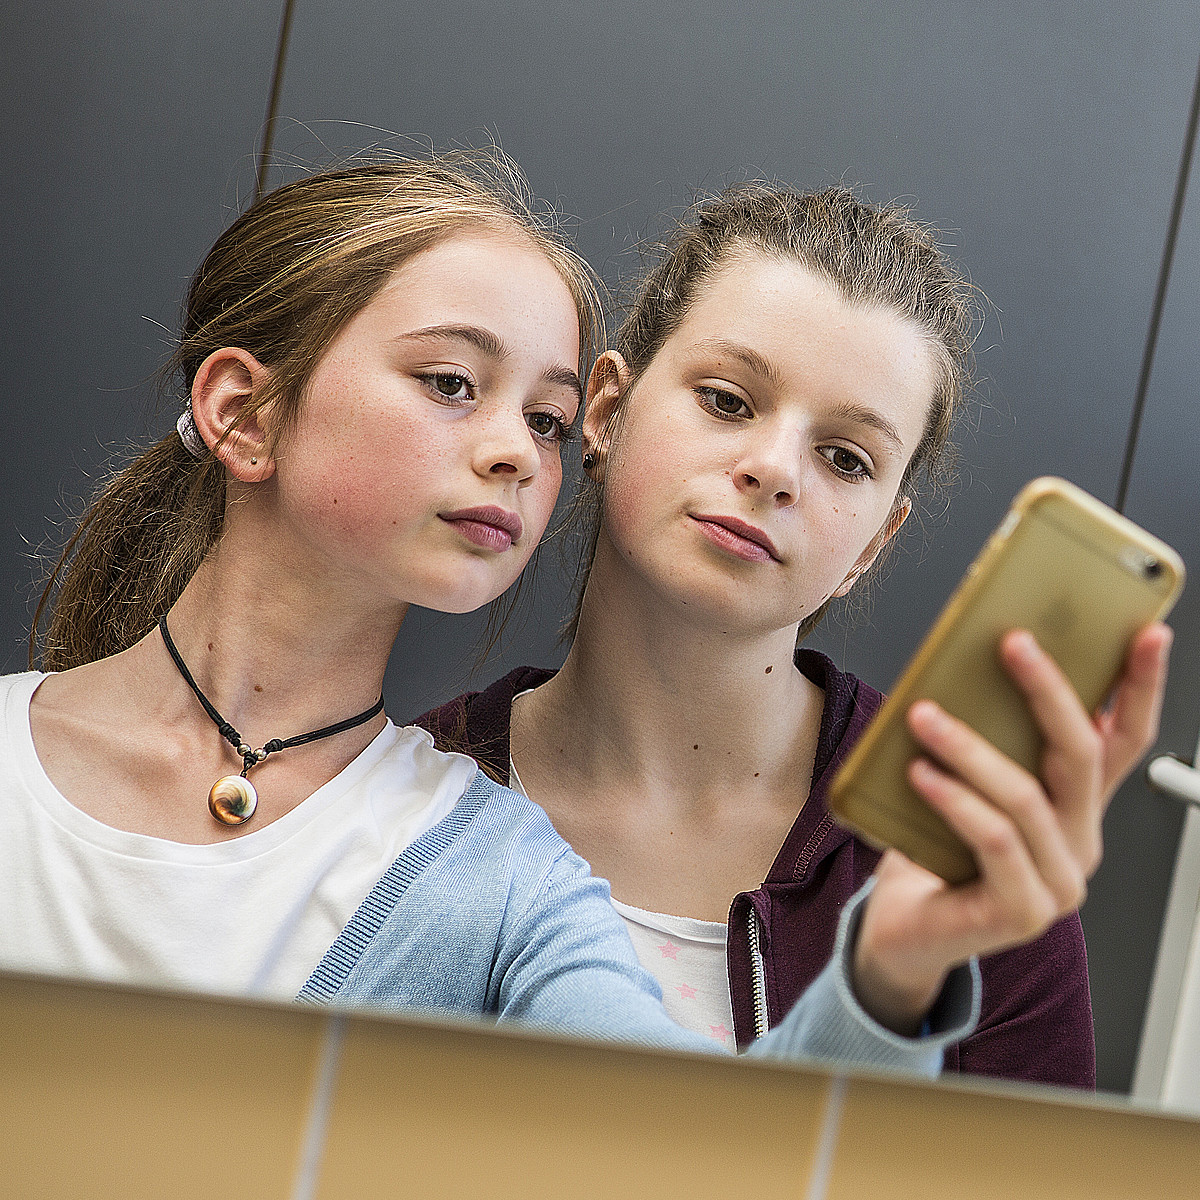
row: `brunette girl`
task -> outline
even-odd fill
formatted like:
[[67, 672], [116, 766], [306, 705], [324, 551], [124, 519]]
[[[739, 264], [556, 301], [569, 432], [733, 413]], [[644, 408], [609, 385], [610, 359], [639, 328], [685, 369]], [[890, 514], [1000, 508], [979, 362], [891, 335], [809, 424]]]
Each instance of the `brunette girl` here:
[[912, 784], [976, 850], [982, 878], [954, 889], [894, 853], [881, 856], [834, 823], [824, 800], [830, 776], [880, 704], [880, 693], [800, 644], [831, 603], [862, 580], [909, 515], [921, 480], [938, 474], [967, 377], [973, 315], [968, 291], [929, 233], [897, 209], [873, 209], [842, 188], [814, 194], [747, 184], [700, 205], [669, 239], [659, 264], [642, 282], [612, 350], [600, 356], [590, 376], [583, 432], [584, 495], [594, 515], [570, 652], [560, 672], [524, 668], [421, 719], [434, 731], [461, 730], [481, 764], [537, 801], [572, 847], [606, 877], [644, 965], [661, 980], [667, 1009], [681, 1022], [728, 1045], [746, 1045], [776, 1022], [829, 959], [845, 904], [874, 872], [878, 884], [857, 933], [858, 988], [873, 974], [865, 960], [889, 961], [892, 980], [874, 1001], [898, 1028], [933, 1001], [946, 946], [983, 955], [983, 1013], [977, 1031], [946, 1053], [947, 1067], [977, 1073], [1093, 1087], [1094, 1051], [1083, 938], [1075, 910], [1100, 856], [1099, 819], [1116, 786], [1154, 739], [1170, 631], [1156, 625], [1136, 639], [1111, 712], [1092, 717], [1030, 636], [1014, 631], [998, 650], [1046, 736], [1040, 780], [928, 702], [910, 710], [911, 729], [928, 754], [911, 765]]
[[[69, 547], [39, 670], [0, 680], [0, 963], [8, 967], [162, 986], [485, 1014], [544, 1027], [679, 1047], [713, 1046], [670, 1022], [597, 881], [528, 800], [487, 780], [468, 757], [437, 752], [423, 730], [396, 728], [381, 712], [384, 665], [409, 603], [462, 612], [494, 599], [514, 581], [543, 532], [560, 486], [560, 446], [576, 412], [598, 308], [587, 268], [532, 216], [518, 189], [454, 160], [359, 167], [298, 180], [255, 203], [217, 242], [190, 285], [177, 361], [189, 400], [174, 431], [107, 484]], [[762, 1054], [830, 1054], [930, 1071], [972, 1020], [972, 974], [956, 972], [923, 1039], [876, 1023], [851, 996], [851, 980], [886, 996], [887, 960], [851, 965], [849, 945], [761, 1048]]]

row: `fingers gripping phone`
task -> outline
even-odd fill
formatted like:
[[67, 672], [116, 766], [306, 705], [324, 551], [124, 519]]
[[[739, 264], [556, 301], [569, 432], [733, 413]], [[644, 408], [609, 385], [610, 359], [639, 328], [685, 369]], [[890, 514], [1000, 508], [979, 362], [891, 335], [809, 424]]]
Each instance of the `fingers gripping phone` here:
[[967, 882], [979, 873], [970, 850], [907, 782], [907, 764], [922, 752], [906, 727], [905, 713], [917, 699], [930, 698], [975, 729], [1008, 756], [1038, 775], [1043, 739], [1026, 702], [999, 662], [999, 642], [1008, 630], [1026, 628], [1066, 674], [1089, 712], [1097, 711], [1118, 680], [1131, 639], [1143, 627], [1167, 614], [1181, 591], [1185, 573], [1181, 558], [1166, 545], [1076, 486], [1050, 476], [1028, 483], [969, 569], [881, 709], [836, 775], [829, 794], [832, 813], [874, 845], [895, 847], [951, 883]]

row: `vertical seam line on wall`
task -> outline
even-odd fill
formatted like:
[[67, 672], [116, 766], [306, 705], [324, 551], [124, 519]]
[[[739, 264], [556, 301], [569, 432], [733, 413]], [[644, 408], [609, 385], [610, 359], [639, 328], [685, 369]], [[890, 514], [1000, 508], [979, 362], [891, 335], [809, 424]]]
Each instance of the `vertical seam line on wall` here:
[[826, 1200], [836, 1149], [847, 1086], [847, 1077], [838, 1073], [831, 1079], [808, 1188], [805, 1200]]
[[255, 201], [264, 193], [275, 126], [276, 121], [291, 30], [294, 0], [284, 0], [275, 58], [256, 172]]
[[291, 1194], [292, 1200], [314, 1200], [326, 1143], [333, 1094], [339, 1068], [347, 1021], [345, 1015], [333, 1015], [327, 1020], [307, 1116], [295, 1182]]
[[1164, 247], [1139, 375], [1114, 506], [1118, 512], [1124, 512], [1159, 333], [1191, 171], [1191, 165], [1200, 119], [1200, 64], [1199, 62]]

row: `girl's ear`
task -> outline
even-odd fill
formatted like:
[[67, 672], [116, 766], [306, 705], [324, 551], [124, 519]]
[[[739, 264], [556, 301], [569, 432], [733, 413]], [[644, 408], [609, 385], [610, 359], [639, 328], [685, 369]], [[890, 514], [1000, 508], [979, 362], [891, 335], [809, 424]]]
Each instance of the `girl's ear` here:
[[902, 497], [897, 500], [885, 524], [872, 539], [842, 583], [833, 593], [833, 597], [842, 597], [847, 594], [862, 575], [870, 568], [886, 545], [890, 542], [905, 522], [912, 509], [911, 500], [907, 497]]
[[269, 371], [247, 352], [235, 346], [216, 350], [206, 358], [197, 371], [191, 389], [193, 418], [200, 435], [213, 454], [233, 477], [247, 483], [263, 482], [275, 472], [275, 462], [268, 450], [269, 441], [266, 428], [267, 410], [259, 409], [247, 414], [252, 402], [260, 397], [269, 380]]
[[587, 384], [584, 416], [581, 427], [585, 469], [596, 478], [602, 477], [604, 463], [609, 451], [614, 417], [632, 382], [632, 372], [620, 353], [609, 350], [599, 356], [590, 373]]

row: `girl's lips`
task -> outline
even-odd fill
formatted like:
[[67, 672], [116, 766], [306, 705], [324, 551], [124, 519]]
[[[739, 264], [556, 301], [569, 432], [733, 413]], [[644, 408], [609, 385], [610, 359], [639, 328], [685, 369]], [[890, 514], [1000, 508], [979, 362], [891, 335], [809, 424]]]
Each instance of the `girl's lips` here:
[[448, 521], [468, 540], [481, 547], [501, 552], [510, 548], [513, 540], [510, 534], [506, 531], [488, 523], [462, 519], [452, 519]]
[[746, 561], [759, 562], [778, 561], [778, 555], [772, 543], [764, 532], [735, 518], [692, 515], [691, 519], [697, 524], [701, 532], [712, 542], [719, 547]]
[[520, 538], [522, 531], [522, 521], [516, 513], [494, 506], [483, 506], [439, 514], [440, 519], [444, 520], [475, 545], [498, 552], [508, 551], [514, 541]]

